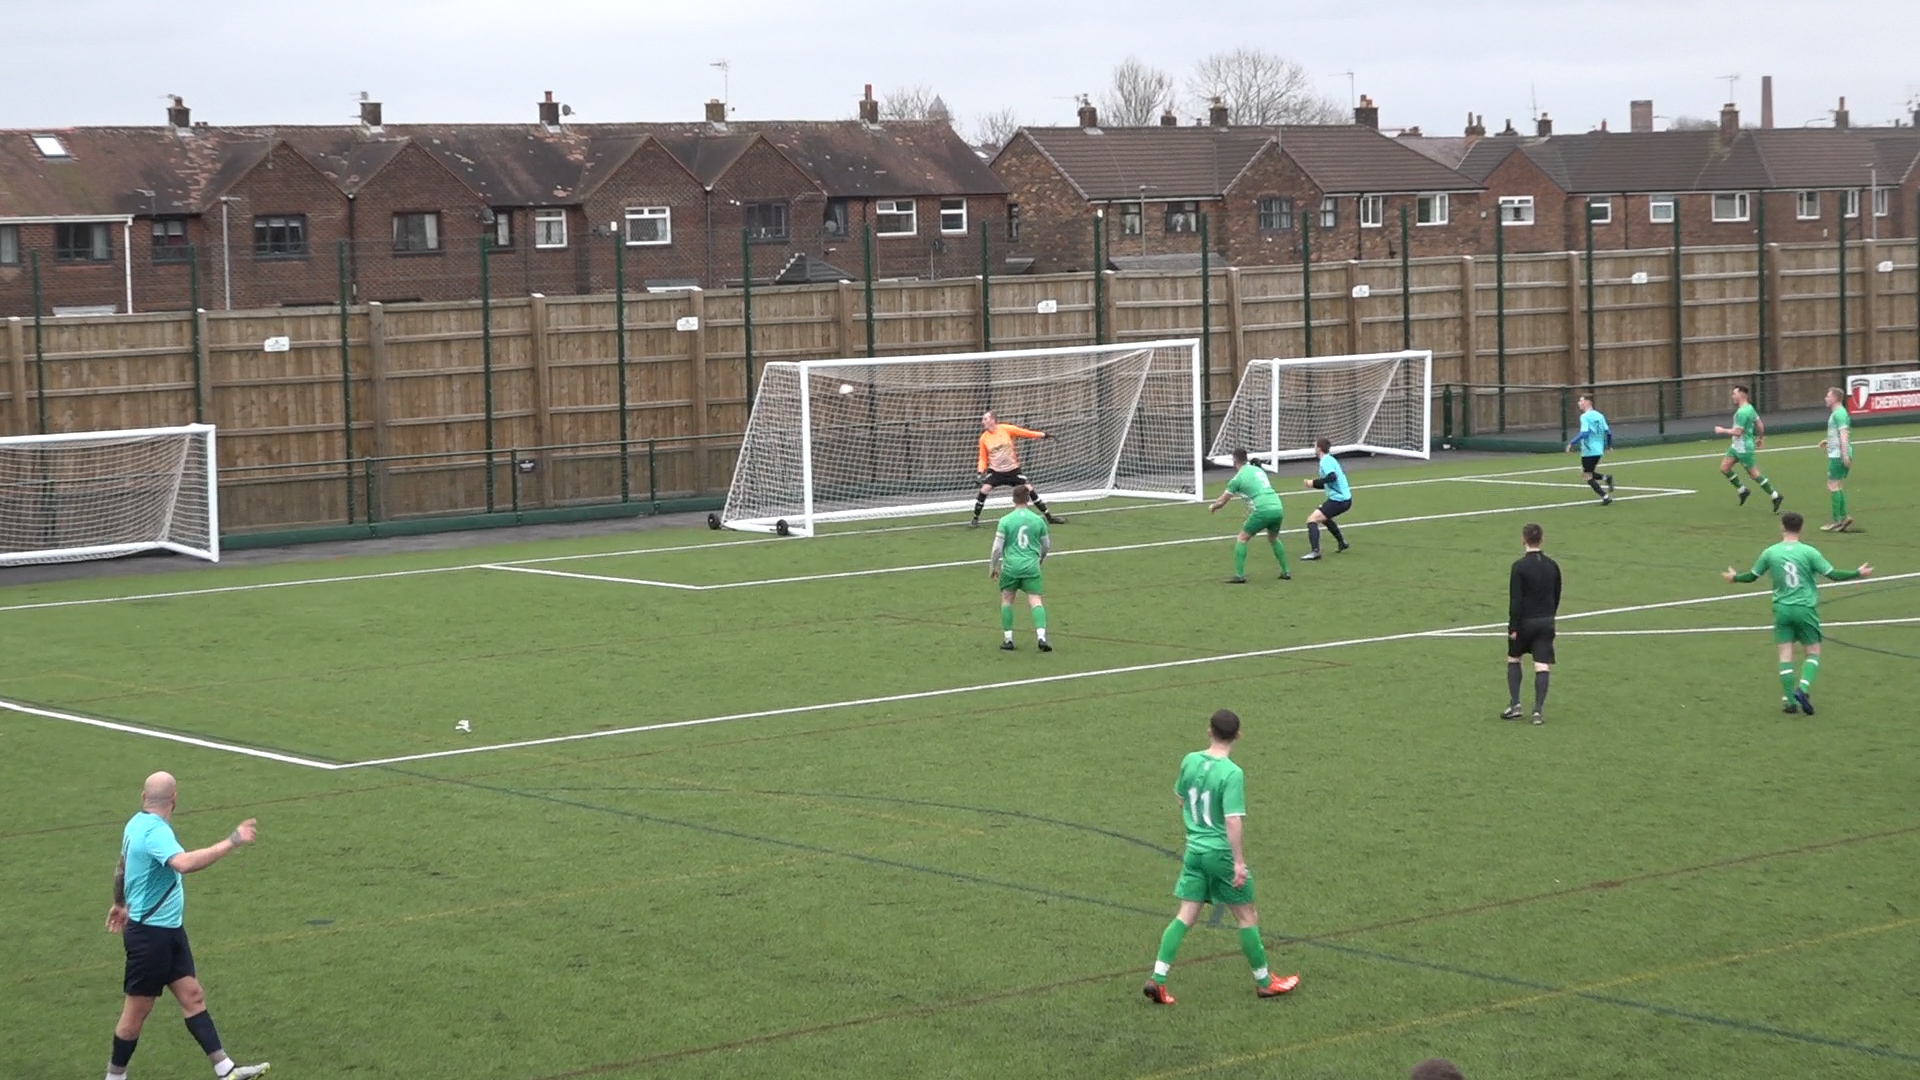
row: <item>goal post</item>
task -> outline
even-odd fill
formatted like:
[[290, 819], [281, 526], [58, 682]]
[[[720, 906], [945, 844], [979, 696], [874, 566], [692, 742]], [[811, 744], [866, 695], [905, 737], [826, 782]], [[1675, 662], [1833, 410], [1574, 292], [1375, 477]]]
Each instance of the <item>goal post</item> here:
[[1251, 361], [1245, 370], [1207, 457], [1216, 464], [1230, 464], [1234, 449], [1247, 449], [1251, 459], [1270, 466], [1282, 460], [1312, 458], [1316, 438], [1328, 438], [1334, 454], [1351, 451], [1425, 459], [1431, 455], [1432, 351], [1414, 351]]
[[[859, 359], [776, 361], [764, 364], [720, 523], [731, 529], [811, 535], [821, 523], [971, 510], [977, 488], [974, 468], [983, 412], [993, 411], [999, 421], [1047, 433], [1051, 438], [1017, 443], [1022, 468], [1049, 503], [1127, 497], [1192, 501], [1201, 498], [1203, 461], [1200, 353], [1196, 338], [1111, 345]], [[1008, 493], [1000, 491], [994, 505], [1006, 505]]]
[[215, 562], [220, 558], [215, 427], [197, 423], [187, 426], [46, 435], [0, 437], [0, 565], [61, 562], [112, 557], [163, 549]]

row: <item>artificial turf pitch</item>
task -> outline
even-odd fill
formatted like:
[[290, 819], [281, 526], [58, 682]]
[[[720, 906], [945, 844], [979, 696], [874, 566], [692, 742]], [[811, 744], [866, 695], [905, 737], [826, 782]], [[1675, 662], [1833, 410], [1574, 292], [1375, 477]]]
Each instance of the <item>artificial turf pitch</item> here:
[[[1920, 501], [1920, 434], [1864, 427], [1849, 493], [1863, 533], [1827, 536], [1823, 460], [1808, 438], [1776, 440], [1760, 459], [1836, 566], [1872, 561], [1883, 579], [1823, 591], [1828, 647], [1811, 718], [1781, 715], [1765, 592], [1719, 581], [1778, 537], [1763, 495], [1738, 508], [1707, 443], [1617, 453], [1615, 505], [1598, 508], [1569, 457], [1352, 464], [1351, 552], [1304, 564], [1302, 525], [1317, 496], [1283, 476], [1293, 581], [1254, 543], [1245, 587], [1226, 587], [1238, 505], [1212, 518], [1198, 505], [1068, 507], [1046, 570], [1054, 654], [1036, 653], [1022, 604], [1016, 653], [1001, 653], [986, 529], [881, 520], [786, 541], [701, 529], [0, 588], [0, 699], [51, 714], [0, 712], [0, 896], [9, 954], [0, 982], [0, 1077], [98, 1076], [119, 1002], [120, 944], [101, 929], [120, 829], [148, 771], [180, 776], [180, 839], [194, 848], [257, 816], [261, 842], [188, 881], [188, 926], [220, 1031], [238, 1060], [272, 1060], [276, 1077], [1393, 1077], [1430, 1054], [1453, 1058], [1470, 1077], [1915, 1076], [1920, 1064], [1920, 576]], [[1138, 994], [1173, 903], [1181, 831], [1170, 785], [1219, 707], [1243, 716], [1249, 845], [1270, 958], [1303, 985], [1285, 999], [1258, 1001], [1229, 924], [1190, 933], [1169, 982], [1180, 1004], [1155, 1009]], [[1544, 727], [1502, 722], [1506, 572], [1524, 521], [1540, 521], [1566, 577], [1558, 660]], [[206, 1067], [169, 1000], [156, 1009], [133, 1065], [134, 1077], [198, 1077]]]

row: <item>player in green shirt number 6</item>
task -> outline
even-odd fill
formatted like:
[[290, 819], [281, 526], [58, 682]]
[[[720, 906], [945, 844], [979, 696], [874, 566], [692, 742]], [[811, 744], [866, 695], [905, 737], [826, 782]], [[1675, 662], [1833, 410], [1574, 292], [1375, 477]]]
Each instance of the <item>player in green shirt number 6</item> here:
[[1247, 449], [1235, 449], [1232, 458], [1237, 470], [1220, 496], [1209, 505], [1210, 512], [1219, 512], [1236, 494], [1247, 501], [1248, 514], [1237, 537], [1235, 551], [1235, 575], [1225, 580], [1231, 584], [1244, 584], [1248, 544], [1255, 535], [1265, 531], [1272, 551], [1280, 566], [1280, 580], [1290, 580], [1287, 559], [1279, 539], [1283, 516], [1282, 503], [1264, 470], [1250, 462]]
[[1051, 549], [1047, 520], [1030, 508], [1031, 488], [1023, 484], [1013, 489], [1014, 508], [999, 521], [990, 558], [989, 575], [998, 579], [1000, 590], [1000, 610], [1003, 639], [1000, 649], [1009, 651], [1015, 650], [1013, 634], [1015, 593], [1024, 591], [1029, 602], [1039, 651], [1053, 651], [1047, 637], [1042, 564]]
[[1821, 531], [1845, 532], [1852, 528], [1854, 522], [1847, 512], [1847, 499], [1844, 487], [1851, 468], [1853, 449], [1850, 436], [1850, 415], [1844, 405], [1845, 397], [1843, 391], [1836, 387], [1831, 387], [1826, 391], [1825, 402], [1830, 411], [1826, 437], [1820, 444], [1827, 454], [1827, 487], [1830, 493], [1832, 519]]
[[[1818, 597], [1816, 576], [1825, 576], [1836, 582], [1870, 577], [1874, 567], [1864, 563], [1856, 570], [1838, 570], [1816, 549], [1799, 541], [1804, 519], [1798, 512], [1787, 512], [1781, 517], [1782, 541], [1763, 550], [1750, 572], [1737, 572], [1731, 565], [1721, 574], [1727, 582], [1749, 583], [1770, 574], [1773, 592], [1772, 606], [1784, 713], [1815, 714], [1810, 692], [1820, 665], [1822, 633], [1817, 610]], [[1804, 646], [1805, 660], [1797, 685], [1794, 678], [1793, 648], [1796, 643]]]
[[1736, 407], [1731, 426], [1715, 427], [1715, 434], [1730, 436], [1732, 441], [1720, 464], [1721, 473], [1737, 491], [1740, 506], [1744, 505], [1751, 493], [1741, 476], [1733, 472], [1736, 463], [1770, 495], [1773, 511], [1778, 512], [1784, 497], [1758, 468], [1755, 455], [1758, 449], [1764, 446], [1764, 425], [1750, 400], [1751, 392], [1745, 385], [1735, 385], [1730, 394]]
[[1253, 877], [1245, 859], [1245, 794], [1243, 770], [1229, 758], [1240, 731], [1240, 719], [1229, 709], [1216, 711], [1209, 720], [1209, 748], [1185, 755], [1174, 791], [1187, 832], [1183, 866], [1173, 893], [1180, 902], [1176, 915], [1163, 933], [1153, 972], [1142, 990], [1150, 1002], [1167, 1006], [1176, 1003], [1164, 984], [1181, 943], [1205, 903], [1227, 904], [1238, 924], [1241, 949], [1251, 967], [1259, 998], [1275, 997], [1292, 991], [1299, 983], [1298, 975], [1276, 976], [1270, 971], [1258, 924]]

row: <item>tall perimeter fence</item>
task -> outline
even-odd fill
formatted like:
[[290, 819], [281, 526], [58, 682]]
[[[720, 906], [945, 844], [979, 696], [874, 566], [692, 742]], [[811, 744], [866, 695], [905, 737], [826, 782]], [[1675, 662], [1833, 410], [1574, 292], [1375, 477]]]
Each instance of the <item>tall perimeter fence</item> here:
[[488, 282], [479, 300], [394, 304], [341, 302], [323, 306], [207, 311], [115, 316], [11, 316], [0, 330], [0, 431], [28, 434], [214, 422], [220, 429], [221, 522], [235, 536], [336, 535], [632, 513], [711, 505], [725, 491], [749, 413], [758, 365], [776, 360], [1098, 344], [1197, 336], [1203, 340], [1209, 430], [1220, 418], [1249, 359], [1421, 348], [1435, 353], [1433, 431], [1448, 445], [1549, 446], [1566, 438], [1575, 393], [1591, 387], [1618, 430], [1654, 438], [1700, 431], [1728, 409], [1726, 387], [1751, 381], [1764, 412], [1816, 408], [1821, 391], [1851, 373], [1916, 367], [1920, 305], [1914, 240], [1407, 259], [1157, 272], [998, 276], [990, 225], [981, 225], [979, 274], [926, 280], [848, 280], [823, 284], [648, 292], [616, 262], [610, 294], [499, 296]]

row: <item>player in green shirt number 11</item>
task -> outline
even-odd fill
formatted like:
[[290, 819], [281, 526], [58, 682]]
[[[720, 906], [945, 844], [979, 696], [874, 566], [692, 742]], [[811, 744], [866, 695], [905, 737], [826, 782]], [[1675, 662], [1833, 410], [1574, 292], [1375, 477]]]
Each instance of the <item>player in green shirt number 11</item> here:
[[[1737, 572], [1731, 565], [1721, 574], [1727, 582], [1749, 583], [1770, 574], [1772, 583], [1772, 608], [1784, 713], [1814, 715], [1810, 692], [1820, 665], [1822, 631], [1818, 613], [1817, 575], [1837, 582], [1869, 577], [1873, 571], [1871, 564], [1863, 564], [1856, 570], [1837, 570], [1818, 550], [1799, 541], [1805, 518], [1795, 511], [1781, 515], [1782, 541], [1764, 549], [1749, 572]], [[1804, 646], [1805, 660], [1799, 680], [1794, 679], [1793, 651], [1795, 643]]]

